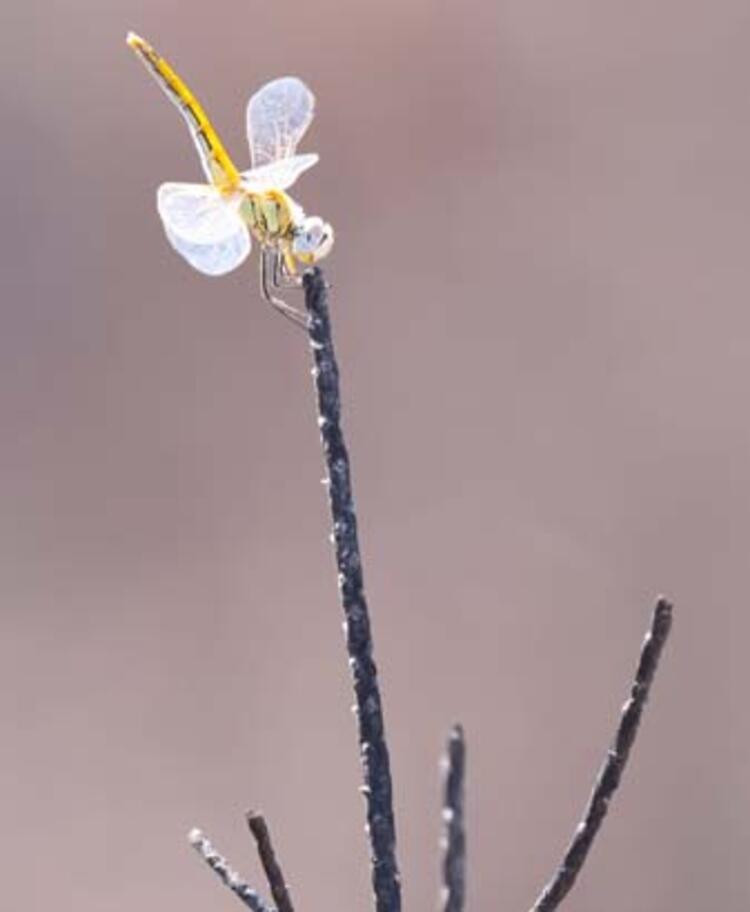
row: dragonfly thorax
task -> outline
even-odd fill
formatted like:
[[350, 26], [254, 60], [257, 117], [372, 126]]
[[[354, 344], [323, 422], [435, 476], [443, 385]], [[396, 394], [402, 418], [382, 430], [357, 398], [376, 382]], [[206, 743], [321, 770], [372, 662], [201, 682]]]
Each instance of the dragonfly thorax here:
[[246, 222], [254, 237], [264, 246], [278, 246], [285, 241], [291, 244], [299, 216], [296, 212], [299, 208], [285, 192], [278, 190], [272, 190], [257, 192], [244, 190], [244, 198], [240, 207], [240, 214]]
[[274, 247], [291, 254], [303, 264], [313, 264], [327, 255], [333, 246], [333, 229], [318, 216], [305, 216], [303, 209], [282, 190], [255, 192], [244, 190], [245, 196], [239, 210], [255, 238], [265, 247]]

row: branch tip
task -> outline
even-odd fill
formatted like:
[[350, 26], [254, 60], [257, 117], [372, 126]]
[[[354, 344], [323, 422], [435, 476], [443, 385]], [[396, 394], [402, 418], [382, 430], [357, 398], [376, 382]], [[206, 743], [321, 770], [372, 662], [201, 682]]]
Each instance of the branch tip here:
[[247, 811], [246, 816], [246, 821], [255, 840], [259, 856], [274, 900], [279, 912], [294, 912], [293, 903], [282, 871], [276, 857], [268, 826], [262, 813], [255, 811]]
[[463, 728], [457, 723], [451, 728], [443, 761], [444, 776], [442, 813], [443, 829], [441, 844], [443, 848], [441, 898], [441, 912], [462, 912], [465, 898], [465, 859], [464, 790], [465, 766], [465, 744]]
[[273, 912], [263, 898], [244, 881], [237, 872], [230, 867], [226, 859], [218, 853], [205, 835], [197, 828], [193, 828], [188, 835], [188, 840], [202, 858], [207, 865], [232, 892], [253, 912]]

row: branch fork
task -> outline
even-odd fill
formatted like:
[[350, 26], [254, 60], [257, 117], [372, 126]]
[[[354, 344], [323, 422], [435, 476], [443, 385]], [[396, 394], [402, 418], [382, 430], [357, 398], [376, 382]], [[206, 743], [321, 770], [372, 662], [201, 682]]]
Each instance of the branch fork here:
[[[396, 836], [390, 766], [368, 607], [365, 596], [349, 457], [340, 421], [341, 409], [338, 366], [336, 361], [327, 302], [328, 288], [319, 267], [305, 272], [303, 283], [320, 433], [327, 475], [324, 481], [328, 494], [340, 598], [344, 616], [344, 630], [353, 684], [363, 782], [360, 790], [365, 798], [375, 912], [401, 912], [401, 886], [396, 854]], [[642, 649], [628, 699], [623, 708], [614, 739], [596, 779], [590, 799], [558, 868], [533, 905], [530, 912], [554, 912], [573, 886], [585, 862], [624, 772], [672, 621], [672, 605], [661, 597], [657, 602]], [[466, 846], [464, 814], [465, 744], [463, 729], [457, 724], [450, 732], [444, 762], [440, 912], [463, 912], [465, 902]], [[234, 871], [199, 830], [190, 831], [190, 843], [223, 882], [253, 912], [295, 912], [288, 888], [277, 859], [263, 815], [249, 811], [247, 818], [275, 906], [271, 906]]]

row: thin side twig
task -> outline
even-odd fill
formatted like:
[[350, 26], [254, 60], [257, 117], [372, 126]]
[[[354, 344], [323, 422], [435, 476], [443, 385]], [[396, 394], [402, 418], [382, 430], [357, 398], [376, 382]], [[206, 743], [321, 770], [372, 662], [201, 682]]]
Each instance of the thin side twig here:
[[188, 836], [189, 841], [210, 868], [215, 872], [222, 882], [254, 912], [275, 912], [261, 896], [246, 883], [241, 878], [238, 873], [231, 868], [225, 858], [216, 851], [210, 842], [199, 829], [192, 829]]
[[345, 635], [355, 695], [360, 752], [364, 781], [363, 792], [366, 800], [367, 830], [370, 842], [372, 878], [376, 912], [400, 912], [401, 901], [390, 767], [368, 610], [364, 594], [362, 565], [352, 491], [350, 464], [340, 419], [339, 373], [334, 351], [327, 301], [327, 288], [320, 268], [307, 271], [304, 277], [305, 303], [310, 319], [308, 330], [314, 364], [313, 373], [317, 397], [318, 419], [327, 473], [327, 481], [340, 595], [345, 618]]
[[641, 717], [657, 667], [661, 653], [670, 631], [672, 620], [672, 605], [661, 597], [655, 607], [650, 628], [642, 646], [639, 663], [629, 697], [623, 708], [614, 740], [597, 778], [582, 820], [578, 826], [561, 864], [554, 877], [545, 887], [532, 908], [532, 912], [553, 912], [571, 889], [586, 860], [588, 853], [607, 812], [610, 801], [618, 786], [636, 736]]
[[455, 725], [451, 731], [444, 760], [445, 772], [442, 809], [443, 829], [442, 845], [443, 849], [441, 903], [442, 912], [462, 912], [465, 898], [465, 860], [466, 854], [464, 816], [465, 742], [463, 730], [460, 725]]
[[288, 888], [280, 866], [277, 861], [269, 830], [262, 814], [250, 810], [246, 815], [247, 824], [256, 842], [258, 852], [274, 901], [279, 912], [294, 912], [294, 908]]

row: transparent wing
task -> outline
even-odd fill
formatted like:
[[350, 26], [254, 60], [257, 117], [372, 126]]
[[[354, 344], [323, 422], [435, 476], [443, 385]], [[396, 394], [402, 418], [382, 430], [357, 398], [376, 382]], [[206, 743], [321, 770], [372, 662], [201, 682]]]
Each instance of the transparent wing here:
[[315, 99], [313, 94], [302, 81], [295, 77], [282, 77], [267, 84], [251, 97], [247, 107], [247, 130], [253, 168], [293, 156], [299, 142], [313, 119]]
[[251, 242], [247, 226], [238, 213], [239, 202], [222, 196], [215, 188], [205, 184], [164, 183], [157, 190], [157, 206], [167, 238], [174, 249], [199, 271], [208, 275], [220, 275], [229, 272], [241, 264], [250, 252]]
[[270, 189], [276, 189], [285, 190], [292, 186], [300, 175], [317, 163], [319, 159], [318, 155], [313, 153], [295, 155], [243, 172], [241, 178], [243, 186], [251, 192], [260, 192]]

